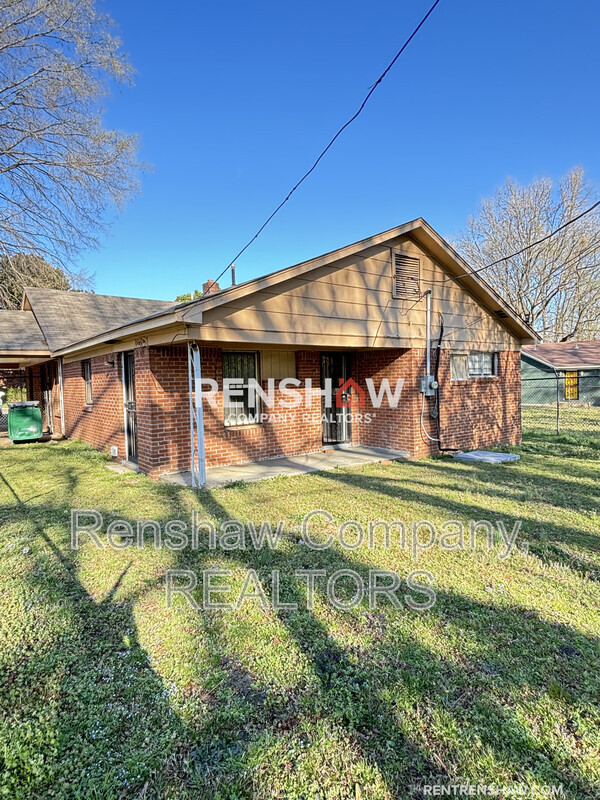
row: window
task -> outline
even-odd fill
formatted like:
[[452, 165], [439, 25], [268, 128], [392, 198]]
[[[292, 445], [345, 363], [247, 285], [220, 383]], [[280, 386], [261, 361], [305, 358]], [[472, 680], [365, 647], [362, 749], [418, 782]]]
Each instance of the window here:
[[481, 352], [471, 352], [469, 355], [469, 377], [490, 377], [497, 376], [497, 353]]
[[93, 401], [92, 388], [92, 377], [91, 360], [86, 360], [82, 362], [83, 366], [83, 376], [85, 383], [85, 401], [86, 405], [92, 405]]
[[469, 376], [468, 361], [468, 356], [465, 354], [450, 354], [450, 361], [451, 381], [467, 381]]
[[420, 262], [418, 258], [415, 258], [396, 251], [392, 251], [394, 271], [393, 298], [416, 298], [420, 296]]
[[579, 377], [577, 371], [565, 372], [565, 400], [579, 400]]
[[224, 426], [234, 426], [251, 424], [259, 421], [259, 399], [257, 393], [249, 389], [249, 381], [257, 381], [257, 354], [253, 352], [223, 352], [223, 380], [228, 382], [224, 387]]

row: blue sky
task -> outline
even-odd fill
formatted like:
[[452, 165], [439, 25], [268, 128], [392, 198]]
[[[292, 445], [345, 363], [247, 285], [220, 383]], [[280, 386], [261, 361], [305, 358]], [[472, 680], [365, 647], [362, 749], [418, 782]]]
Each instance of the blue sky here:
[[[135, 87], [115, 91], [106, 101], [106, 124], [140, 134], [141, 157], [153, 167], [143, 178], [141, 194], [117, 219], [99, 251], [82, 255], [77, 265], [95, 273], [96, 292], [171, 299], [219, 273], [296, 182], [344, 120], [348, 118], [430, 4], [430, 0], [315, 2], [248, 1], [159, 3], [155, 0], [107, 0], [103, 6], [114, 17], [137, 74]], [[600, 76], [599, 5], [589, 0], [519, 0], [443, 0], [358, 118], [248, 252], [237, 263], [238, 282], [325, 252], [421, 215], [444, 236], [451, 238], [482, 198], [493, 192], [510, 175], [523, 182], [547, 175], [558, 178], [574, 165], [582, 165], [591, 181], [600, 185], [598, 80]]]

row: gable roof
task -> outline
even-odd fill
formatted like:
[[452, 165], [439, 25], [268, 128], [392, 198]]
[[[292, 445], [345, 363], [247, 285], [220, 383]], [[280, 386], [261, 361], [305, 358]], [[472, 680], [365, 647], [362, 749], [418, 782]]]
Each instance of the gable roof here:
[[537, 342], [540, 338], [487, 282], [469, 266], [455, 250], [421, 217], [412, 221], [301, 263], [278, 270], [191, 301], [175, 305], [144, 316], [138, 314], [126, 323], [106, 330], [102, 334], [83, 337], [61, 350], [65, 353], [102, 343], [108, 339], [133, 333], [141, 333], [146, 325], [151, 328], [188, 321], [191, 314], [216, 307], [320, 268], [334, 263], [368, 248], [382, 244], [408, 234], [430, 251], [436, 260], [469, 291], [505, 325], [520, 341]]
[[11, 352], [49, 353], [48, 345], [33, 313], [25, 310], [0, 310], [0, 351]]
[[24, 292], [24, 306], [29, 306], [52, 352], [59, 350], [78, 340], [85, 339], [124, 325], [133, 319], [161, 312], [174, 306], [173, 302], [103, 295], [81, 292], [67, 292], [59, 290], [25, 287]]
[[600, 369], [600, 340], [589, 340], [554, 343], [544, 343], [533, 346], [524, 346], [523, 354], [547, 366], [562, 370]]

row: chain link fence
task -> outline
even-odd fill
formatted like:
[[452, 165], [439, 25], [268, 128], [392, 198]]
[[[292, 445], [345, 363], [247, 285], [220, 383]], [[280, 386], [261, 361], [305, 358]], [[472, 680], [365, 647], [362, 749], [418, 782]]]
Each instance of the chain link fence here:
[[596, 438], [600, 440], [600, 374], [583, 374], [575, 372], [567, 372], [541, 377], [522, 377], [522, 426], [524, 434], [530, 433], [540, 435], [565, 435], [586, 438]]
[[8, 429], [8, 403], [14, 401], [27, 400], [27, 396], [26, 375], [24, 370], [12, 369], [10, 370], [0, 370], [0, 433], [5, 433]]

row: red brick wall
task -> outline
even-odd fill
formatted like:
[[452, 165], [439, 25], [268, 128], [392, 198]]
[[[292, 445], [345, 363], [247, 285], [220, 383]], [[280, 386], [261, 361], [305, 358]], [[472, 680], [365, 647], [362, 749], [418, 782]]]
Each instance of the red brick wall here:
[[[500, 352], [498, 359], [498, 378], [473, 378], [466, 382], [450, 382], [450, 352], [442, 349], [439, 367], [441, 444], [443, 448], [476, 449], [496, 444], [518, 444], [521, 438], [520, 395], [520, 352]], [[357, 353], [354, 360], [357, 382], [366, 390], [365, 378], [371, 377], [377, 390], [382, 378], [387, 377], [393, 387], [398, 377], [405, 380], [400, 403], [397, 409], [386, 407], [374, 410], [367, 395], [366, 406], [360, 409], [354, 397], [353, 412], [372, 414], [371, 421], [353, 425], [353, 443], [406, 451], [413, 457], [418, 458], [439, 452], [438, 443], [427, 438], [421, 427], [422, 396], [419, 390], [420, 382], [426, 371], [425, 349], [361, 352]], [[436, 421], [429, 415], [434, 406], [434, 399], [426, 398], [422, 424], [431, 437], [438, 438]], [[432, 355], [432, 373], [434, 365], [435, 350]]]
[[[161, 348], [150, 348], [136, 355], [136, 389], [138, 416], [138, 440], [140, 469], [151, 474], [190, 469], [190, 457], [187, 349], [183, 347]], [[287, 415], [287, 419], [270, 419], [260, 424], [228, 428], [223, 425], [222, 370], [221, 350], [216, 348], [201, 348], [200, 358], [203, 378], [211, 378], [218, 383], [217, 406], [214, 410], [205, 399], [203, 406], [204, 420], [206, 464], [210, 466], [240, 463], [279, 456], [313, 452], [321, 448], [320, 397], [313, 397], [309, 408], [282, 409], [276, 406], [272, 409], [263, 409], [267, 413]], [[303, 382], [310, 377], [315, 388], [320, 387], [320, 354], [315, 351], [300, 351], [296, 357], [296, 377]]]
[[[373, 447], [392, 449], [411, 453], [414, 445], [414, 404], [413, 400], [414, 388], [413, 350], [390, 349], [356, 353], [353, 365], [357, 381], [365, 393], [365, 405], [360, 409], [356, 395], [353, 398], [352, 413], [354, 418], [362, 414], [352, 426], [352, 443]], [[382, 379], [387, 379], [393, 392], [399, 378], [405, 381], [397, 408], [391, 408], [385, 399], [380, 409], [373, 406], [367, 389], [366, 378], [371, 378], [376, 392], [380, 390]]]
[[[137, 349], [135, 353], [139, 467], [151, 475], [190, 469], [187, 347], [182, 346]], [[222, 374], [221, 349], [201, 348], [202, 377], [215, 379], [219, 387], [215, 410], [204, 400], [204, 416], [206, 463], [208, 467], [318, 451], [322, 447], [321, 400], [317, 393], [312, 395], [308, 407], [262, 409], [267, 413], [285, 416], [254, 425], [226, 428], [223, 423]], [[517, 444], [520, 440], [520, 356], [518, 352], [499, 353], [499, 377], [458, 383], [449, 381], [449, 351], [442, 351], [439, 371], [442, 441], [443, 446], [473, 449], [500, 443]], [[355, 392], [351, 401], [355, 420], [352, 426], [352, 443], [405, 451], [415, 458], [438, 452], [437, 444], [427, 439], [420, 428], [421, 396], [418, 385], [425, 371], [425, 351], [396, 349], [354, 353], [352, 371], [359, 384], [366, 389], [365, 378], [371, 377], [377, 390], [385, 376], [394, 387], [397, 378], [405, 378], [399, 408], [373, 408], [367, 394], [366, 405], [359, 409]], [[63, 365], [66, 433], [71, 438], [80, 438], [102, 450], [117, 444], [120, 458], [125, 458], [120, 354], [92, 359], [93, 406], [85, 407], [85, 390], [81, 362]], [[300, 350], [296, 355], [296, 377], [304, 383], [310, 377], [314, 389], [320, 388], [320, 352]], [[437, 437], [436, 422], [429, 415], [434, 401], [425, 399], [424, 424], [431, 436]], [[372, 414], [371, 423], [357, 421], [356, 414]], [[106, 366], [104, 362], [114, 360], [114, 367]]]
[[190, 469], [190, 428], [188, 382], [187, 346], [143, 348], [135, 350], [135, 371], [139, 466], [142, 471], [153, 474]]
[[[448, 351], [442, 351], [439, 374], [441, 387], [440, 404], [441, 411], [440, 418], [443, 446], [467, 450], [483, 448], [493, 444], [508, 444], [515, 445], [521, 443], [521, 391], [520, 352], [503, 351], [498, 354], [498, 377], [472, 378], [466, 382], [450, 382], [450, 359]], [[416, 455], [423, 454], [420, 448]]]
[[[261, 424], [238, 427], [223, 427], [222, 369], [221, 351], [216, 349], [209, 350], [203, 349], [201, 353], [203, 377], [213, 378], [219, 384], [218, 407], [213, 410], [205, 401], [204, 409], [206, 461], [207, 466], [241, 463], [280, 456], [286, 456], [312, 452], [322, 449], [321, 403], [319, 394], [311, 396], [308, 409], [305, 405], [289, 409], [278, 407], [279, 393], [275, 391], [275, 404], [273, 408], [263, 408], [263, 412], [273, 417]], [[305, 398], [305, 380], [311, 378], [313, 388], [320, 389], [320, 354], [316, 351], [298, 351], [296, 355], [296, 376], [302, 383], [299, 390]]]
[[[65, 435], [69, 438], [79, 438], [100, 450], [105, 451], [111, 446], [117, 446], [120, 459], [124, 459], [126, 455], [123, 418], [123, 399], [121, 381], [121, 354], [114, 353], [92, 359], [92, 392], [93, 402], [91, 406], [85, 405], [85, 385], [81, 360], [63, 365], [63, 387], [65, 410]], [[107, 361], [115, 364], [107, 367]]]

